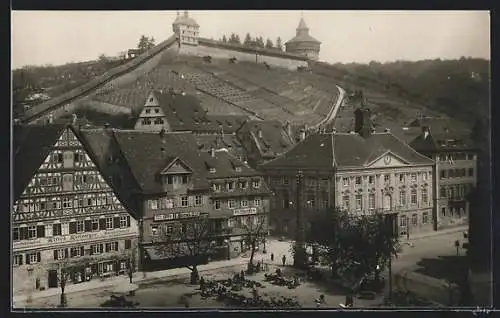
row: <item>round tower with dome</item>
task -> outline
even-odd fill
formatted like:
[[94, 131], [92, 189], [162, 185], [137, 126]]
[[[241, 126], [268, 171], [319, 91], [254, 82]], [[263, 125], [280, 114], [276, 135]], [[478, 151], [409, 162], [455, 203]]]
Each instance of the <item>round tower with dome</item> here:
[[306, 24], [302, 17], [296, 30], [296, 36], [287, 42], [285, 44], [286, 52], [291, 53], [303, 55], [310, 59], [315, 61], [319, 59], [319, 55], [321, 42], [309, 35], [309, 29]]
[[179, 40], [180, 44], [198, 45], [199, 31], [199, 26], [194, 19], [189, 17], [188, 11], [186, 10], [183, 15], [180, 15], [179, 11], [177, 12], [177, 16], [175, 20], [172, 25], [173, 31], [176, 35]]

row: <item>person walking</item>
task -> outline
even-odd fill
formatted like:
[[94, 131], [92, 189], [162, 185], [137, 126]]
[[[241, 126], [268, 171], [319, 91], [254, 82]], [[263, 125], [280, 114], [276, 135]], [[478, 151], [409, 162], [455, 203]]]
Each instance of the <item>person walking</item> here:
[[275, 261], [274, 260], [274, 255], [275, 254], [271, 253], [271, 262]]
[[283, 266], [285, 266], [286, 260], [286, 256], [284, 255], [283, 254], [282, 261]]

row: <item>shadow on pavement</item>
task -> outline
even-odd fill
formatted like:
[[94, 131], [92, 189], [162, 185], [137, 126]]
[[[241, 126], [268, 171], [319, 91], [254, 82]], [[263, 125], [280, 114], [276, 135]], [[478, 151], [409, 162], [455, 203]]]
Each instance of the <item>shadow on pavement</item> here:
[[441, 256], [437, 258], [424, 258], [416, 264], [420, 267], [414, 272], [432, 277], [445, 280], [457, 284], [461, 284], [465, 278], [467, 265], [465, 256]]

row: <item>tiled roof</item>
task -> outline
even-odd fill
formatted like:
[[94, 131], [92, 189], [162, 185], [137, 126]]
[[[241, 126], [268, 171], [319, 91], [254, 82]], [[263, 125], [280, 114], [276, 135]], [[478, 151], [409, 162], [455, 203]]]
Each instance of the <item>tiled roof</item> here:
[[158, 178], [159, 174], [173, 158], [177, 157], [186, 163], [193, 171], [193, 181], [195, 189], [208, 189], [208, 184], [206, 178], [206, 168], [204, 165], [203, 155], [198, 151], [196, 141], [192, 133], [187, 132], [179, 133], [159, 133], [136, 131], [120, 131], [116, 130], [114, 135], [125, 158], [132, 172], [140, 187], [144, 193], [160, 193], [164, 191], [160, 179]]
[[311, 42], [320, 44], [321, 42], [311, 36], [307, 34], [299, 34], [290, 40], [285, 43], [287, 44], [297, 42]]
[[340, 169], [345, 168], [349, 168], [364, 167], [379, 156], [388, 151], [393, 153], [411, 164], [432, 164], [432, 160], [418, 153], [398, 138], [390, 133], [375, 133], [367, 137], [363, 137], [357, 134], [334, 133], [336, 134], [314, 134], [309, 136], [303, 141], [298, 144], [287, 153], [263, 165], [263, 168], [304, 168], [331, 169], [335, 166]]
[[[139, 202], [135, 199], [134, 194], [142, 192], [128, 165], [124, 157], [114, 136], [114, 130], [106, 128], [98, 128], [96, 129], [82, 129], [77, 132], [82, 143], [86, 148], [89, 155], [98, 167], [104, 178], [112, 188], [115, 194], [128, 211], [138, 216], [140, 212]], [[117, 184], [117, 179], [121, 180]]]
[[240, 142], [236, 136], [227, 134], [222, 135], [219, 133], [217, 134], [213, 134], [195, 135], [195, 139], [197, 140], [198, 144], [198, 149], [201, 151], [208, 152], [211, 148], [218, 149], [227, 149], [228, 151], [236, 156], [245, 156], [246, 154], [245, 150]]
[[431, 132], [425, 139], [423, 134], [419, 135], [410, 142], [410, 146], [414, 149], [422, 153], [439, 151], [460, 150], [475, 149], [476, 147], [470, 136], [470, 134], [466, 133], [446, 133], [436, 134]]
[[[210, 179], [229, 178], [233, 178], [254, 176], [258, 176], [263, 175], [257, 171], [240, 161], [228, 152], [223, 150], [219, 150], [214, 152], [214, 156], [213, 158], [209, 152], [202, 152], [203, 159], [207, 165], [204, 165], [208, 168], [215, 168], [215, 173], [210, 173], [207, 168], [207, 176]], [[236, 167], [240, 167], [241, 171], [236, 171]]]
[[40, 166], [51, 151], [51, 147], [55, 144], [67, 125], [63, 124], [58, 124], [54, 125], [30, 125], [14, 126], [13, 137], [13, 175], [14, 201], [20, 196], [31, 179]]
[[238, 132], [239, 134], [250, 133], [256, 144], [262, 157], [269, 157], [273, 158], [288, 151], [294, 144], [292, 139], [284, 129], [281, 123], [275, 119], [274, 121], [267, 120], [263, 121], [247, 121]]
[[203, 108], [200, 102], [195, 96], [189, 95], [176, 94], [168, 92], [152, 91], [157, 98], [169, 124], [173, 131], [215, 132], [221, 130], [227, 133], [235, 132], [248, 117], [240, 115], [209, 115]]

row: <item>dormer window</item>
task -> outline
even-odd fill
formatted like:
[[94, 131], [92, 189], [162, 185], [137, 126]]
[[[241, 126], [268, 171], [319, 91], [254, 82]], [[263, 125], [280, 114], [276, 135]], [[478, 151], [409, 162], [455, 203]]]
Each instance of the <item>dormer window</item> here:
[[149, 102], [153, 102], [154, 100], [152, 96], [149, 100]]
[[231, 191], [234, 190], [234, 182], [229, 182], [226, 184], [227, 190]]
[[236, 172], [241, 172], [242, 171], [241, 167], [237, 166], [235, 169]]
[[256, 189], [260, 188], [260, 181], [258, 180], [254, 180], [252, 183], [252, 187]]
[[241, 181], [240, 184], [240, 188], [242, 189], [246, 189], [248, 185], [247, 181]]
[[157, 115], [159, 112], [159, 108], [155, 108], [154, 111]]
[[146, 114], [149, 114], [151, 110], [148, 108], [146, 108], [145, 111]]
[[216, 171], [216, 169], [212, 167], [212, 168], [209, 169], [210, 174], [211, 173], [215, 173]]

